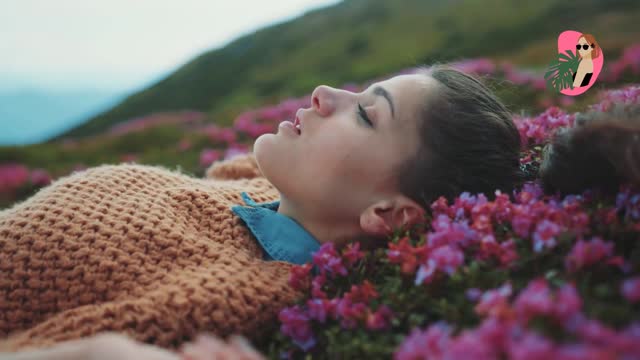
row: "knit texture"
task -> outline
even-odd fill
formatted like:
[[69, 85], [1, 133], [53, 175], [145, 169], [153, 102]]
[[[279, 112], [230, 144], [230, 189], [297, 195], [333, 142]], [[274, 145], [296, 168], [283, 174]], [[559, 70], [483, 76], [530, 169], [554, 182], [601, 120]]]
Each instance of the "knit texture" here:
[[46, 347], [62, 341], [90, 336], [103, 331], [120, 331], [136, 340], [174, 350], [200, 332], [208, 331], [224, 337], [236, 332], [254, 340], [260, 337], [267, 324], [276, 321], [279, 310], [294, 303], [302, 294], [288, 285], [289, 271], [294, 264], [282, 261], [264, 261], [262, 250], [251, 232], [229, 206], [242, 203], [241, 192], [245, 191], [257, 202], [276, 201], [280, 194], [262, 175], [252, 154], [243, 154], [229, 160], [215, 162], [206, 171], [203, 180], [164, 167], [135, 164], [103, 165], [83, 170], [58, 179], [26, 200], [0, 212], [0, 339], [0, 350], [12, 351], [35, 347]]

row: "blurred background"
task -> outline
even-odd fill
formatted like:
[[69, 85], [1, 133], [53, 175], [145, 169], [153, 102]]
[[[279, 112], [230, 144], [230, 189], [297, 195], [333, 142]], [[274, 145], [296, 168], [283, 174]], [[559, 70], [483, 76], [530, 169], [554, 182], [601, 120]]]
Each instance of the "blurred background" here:
[[[538, 114], [554, 106], [576, 112], [597, 101], [600, 92], [640, 81], [640, 3], [636, 0], [586, 0], [578, 2], [559, 0], [518, 1], [512, 0], [443, 1], [435, 0], [279, 0], [275, 2], [236, 0], [231, 2], [196, 0], [118, 0], [102, 1], [58, 0], [0, 0], [0, 210], [28, 197], [58, 178], [98, 164], [129, 162], [162, 165], [200, 178], [211, 162], [251, 150], [254, 139], [264, 133], [275, 132], [279, 121], [292, 120], [297, 108], [308, 107], [311, 90], [322, 84], [358, 91], [375, 82], [423, 64], [447, 63], [483, 77], [514, 112], [523, 116]], [[588, 93], [572, 98], [545, 89], [544, 71], [557, 54], [557, 36], [566, 29], [594, 34], [605, 54], [603, 72]]]

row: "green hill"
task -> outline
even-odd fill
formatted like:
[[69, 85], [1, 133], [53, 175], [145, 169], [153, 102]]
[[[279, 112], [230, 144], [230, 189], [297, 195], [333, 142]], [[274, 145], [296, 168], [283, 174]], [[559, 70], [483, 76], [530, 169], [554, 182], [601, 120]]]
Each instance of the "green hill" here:
[[483, 56], [514, 61], [519, 64], [535, 67], [544, 66], [555, 52], [554, 44], [559, 33], [569, 29], [593, 33], [609, 57], [616, 57], [622, 47], [637, 40], [636, 21], [640, 16], [640, 1], [587, 0], [578, 2], [558, 0], [540, 0], [531, 2], [504, 0], [458, 1], [418, 0], [348, 0], [335, 5], [310, 11], [295, 19], [268, 27], [237, 39], [222, 48], [209, 51], [195, 58], [159, 82], [127, 98], [118, 105], [51, 141], [66, 137], [80, 137], [97, 134], [117, 123], [153, 112], [192, 109], [207, 112], [210, 121], [228, 125], [239, 112], [288, 97], [310, 93], [319, 84], [338, 86], [347, 82], [359, 82], [417, 64], [450, 61], [458, 58]]

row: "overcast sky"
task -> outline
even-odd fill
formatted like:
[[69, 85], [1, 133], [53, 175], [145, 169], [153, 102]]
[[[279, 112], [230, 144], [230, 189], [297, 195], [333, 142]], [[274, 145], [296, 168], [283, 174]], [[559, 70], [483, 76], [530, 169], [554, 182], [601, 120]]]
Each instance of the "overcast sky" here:
[[139, 86], [173, 70], [205, 50], [222, 46], [242, 35], [272, 23], [294, 18], [309, 10], [337, 3], [338, 0], [157, 0], [0, 0], [0, 90], [25, 85], [56, 89], [86, 87], [101, 89], [121, 89]]

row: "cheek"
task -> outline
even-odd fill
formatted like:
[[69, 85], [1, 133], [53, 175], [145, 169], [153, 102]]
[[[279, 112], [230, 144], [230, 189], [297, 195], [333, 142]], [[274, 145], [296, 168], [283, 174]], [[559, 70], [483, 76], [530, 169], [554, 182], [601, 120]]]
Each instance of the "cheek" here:
[[340, 129], [342, 130], [321, 135], [317, 135], [304, 146], [305, 150], [308, 151], [308, 155], [301, 159], [303, 167], [312, 167], [308, 172], [308, 176], [316, 179], [323, 178], [329, 181], [350, 182], [353, 177], [354, 172], [361, 173], [361, 169], [358, 169], [358, 165], [363, 162], [362, 153], [368, 151], [362, 139], [358, 138], [357, 134], [353, 135], [353, 129]]

